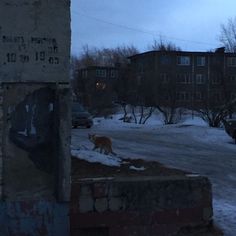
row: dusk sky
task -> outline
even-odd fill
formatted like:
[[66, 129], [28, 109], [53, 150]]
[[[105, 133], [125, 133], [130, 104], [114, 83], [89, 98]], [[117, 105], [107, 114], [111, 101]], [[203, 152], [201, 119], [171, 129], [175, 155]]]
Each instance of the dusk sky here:
[[206, 51], [221, 46], [218, 39], [220, 32], [220, 25], [227, 23], [228, 19], [236, 16], [236, 1], [234, 0], [135, 0], [72, 0], [71, 12], [72, 18], [72, 55], [78, 55], [84, 45], [88, 45], [89, 47], [108, 48], [125, 45], [133, 45], [138, 48], [141, 52], [148, 50], [148, 46], [152, 44], [153, 40], [161, 37], [165, 40], [173, 42], [183, 50], [190, 51]]

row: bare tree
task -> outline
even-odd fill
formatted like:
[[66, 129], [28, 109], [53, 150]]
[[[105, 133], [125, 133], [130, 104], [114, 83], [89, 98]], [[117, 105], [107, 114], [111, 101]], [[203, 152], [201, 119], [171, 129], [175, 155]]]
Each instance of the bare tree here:
[[[157, 86], [156, 84], [155, 86], [156, 77], [152, 79], [151, 87], [153, 87], [149, 89], [154, 89], [153, 95], [155, 98], [155, 106], [162, 115], [164, 119], [164, 124], [171, 124], [176, 123], [179, 121], [180, 117], [180, 112], [179, 114], [180, 108], [179, 110], [177, 106], [176, 95], [176, 83], [174, 75], [172, 75], [171, 72], [167, 75], [166, 73], [165, 81], [163, 81], [163, 78], [159, 77]], [[181, 48], [177, 46], [173, 43], [169, 41], [164, 40], [162, 36], [157, 40], [155, 39], [152, 44], [149, 47], [150, 50], [165, 51], [181, 51]]]
[[154, 99], [154, 91], [149, 81], [143, 78], [136, 79], [136, 78], [131, 72], [128, 80], [126, 80], [128, 83], [126, 89], [126, 96], [125, 98], [126, 104], [129, 104], [134, 122], [134, 123], [139, 124], [145, 124], [152, 114], [155, 109], [154, 102], [153, 97]]
[[232, 100], [228, 103], [216, 106], [207, 106], [204, 108], [195, 110], [199, 113], [199, 116], [206, 122], [207, 122], [210, 127], [218, 127], [222, 124], [220, 123], [225, 120], [225, 118], [229, 115], [230, 109], [233, 107], [231, 106], [235, 106], [236, 102], [235, 100]]
[[176, 88], [174, 83], [169, 83], [166, 87], [162, 89], [161, 87], [159, 90], [159, 97], [156, 103], [156, 107], [163, 117], [164, 124], [175, 124], [179, 122], [181, 118], [181, 115], [182, 109], [178, 108], [176, 92]]
[[232, 18], [230, 18], [226, 24], [222, 24], [221, 26], [221, 30], [219, 38], [220, 42], [222, 43], [225, 48], [227, 52], [236, 52], [236, 17]]
[[138, 49], [133, 46], [119, 46], [115, 48], [102, 48], [100, 49], [95, 47], [91, 48], [90, 49], [88, 45], [84, 45], [81, 53], [78, 57], [78, 62], [79, 69], [82, 68], [90, 66], [113, 66], [119, 63], [125, 65], [128, 63], [128, 57], [130, 56], [138, 53]]
[[87, 45], [85, 45], [82, 47], [82, 51], [81, 53], [78, 57], [79, 61], [79, 64], [80, 68], [78, 69], [90, 66], [98, 66], [102, 64], [103, 62], [103, 57], [101, 57], [99, 48], [93, 47], [92, 48]]
[[153, 44], [148, 47], [150, 50], [167, 51], [181, 51], [181, 48], [177, 46], [173, 43], [169, 41], [164, 40], [163, 37], [160, 36], [159, 40], [154, 39]]
[[143, 105], [131, 105], [131, 107], [132, 115], [134, 119], [134, 123], [139, 124], [145, 124], [147, 121], [152, 115], [155, 109], [156, 108], [152, 106], [150, 107], [146, 107]]
[[226, 81], [228, 81], [227, 80], [220, 68], [217, 69], [219, 69], [218, 74], [221, 75], [221, 86], [219, 90], [218, 89], [216, 94], [216, 91], [209, 89], [208, 93], [207, 93], [201, 108], [195, 109], [198, 113], [201, 118], [206, 122], [207, 122], [210, 127], [218, 127], [222, 124], [221, 123], [227, 116], [231, 117], [236, 105], [236, 100], [231, 98], [230, 93], [230, 88]]
[[[114, 48], [101, 48], [92, 47], [92, 48], [87, 45], [83, 46], [82, 51], [78, 57], [73, 57], [71, 61], [72, 61], [72, 69], [71, 74], [74, 79], [71, 84], [72, 84], [73, 92], [81, 102], [88, 106], [92, 109], [101, 111], [108, 107], [110, 109], [114, 107], [112, 99], [118, 95], [119, 101], [124, 104], [127, 100], [128, 93], [127, 92], [128, 80], [125, 80], [130, 76], [126, 73], [129, 62], [128, 57], [138, 53], [138, 50], [133, 46], [121, 46]], [[112, 66], [119, 67], [119, 80], [115, 81], [116, 80], [112, 81], [112, 91], [108, 90], [104, 91], [97, 91], [92, 80], [89, 80], [84, 77], [84, 71], [79, 69], [85, 69], [91, 66]], [[91, 99], [91, 97], [97, 97], [100, 99]], [[125, 106], [122, 107], [125, 108]]]

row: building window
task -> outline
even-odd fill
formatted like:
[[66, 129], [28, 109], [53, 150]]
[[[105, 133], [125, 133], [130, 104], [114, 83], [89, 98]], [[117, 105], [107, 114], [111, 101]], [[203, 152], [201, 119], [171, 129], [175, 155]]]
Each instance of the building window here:
[[169, 78], [168, 74], [164, 73], [162, 73], [160, 74], [161, 82], [161, 83], [165, 84], [169, 82]]
[[177, 59], [177, 65], [190, 65], [190, 57], [188, 56], [178, 56]]
[[222, 59], [218, 56], [213, 56], [211, 59], [211, 63], [216, 66], [217, 65], [219, 65], [224, 62], [220, 60]]
[[82, 76], [83, 78], [87, 78], [87, 70], [82, 70]]
[[115, 78], [116, 76], [116, 71], [115, 70], [111, 70], [110, 72], [110, 76], [111, 78]]
[[189, 101], [191, 98], [191, 94], [188, 92], [183, 92], [185, 91], [181, 92], [177, 92], [176, 96], [178, 101]]
[[96, 72], [96, 76], [99, 77], [106, 77], [106, 70], [104, 69], [97, 69]]
[[227, 65], [230, 67], [235, 67], [236, 65], [236, 57], [228, 57], [227, 60]]
[[236, 75], [230, 75], [229, 78], [230, 81], [232, 82], [236, 82]]
[[143, 63], [139, 63], [138, 66], [138, 73], [143, 73], [144, 71], [144, 67]]
[[106, 83], [101, 82], [97, 82], [96, 85], [96, 90], [105, 90], [106, 88]]
[[177, 82], [183, 84], [191, 84], [192, 82], [191, 75], [189, 74], [177, 74]]
[[217, 85], [221, 84], [221, 80], [222, 81], [220, 76], [214, 76], [212, 79], [212, 84], [219, 84]]
[[202, 92], [196, 92], [195, 94], [195, 98], [197, 101], [201, 101], [202, 99]]
[[167, 65], [171, 64], [171, 60], [170, 56], [165, 55], [161, 55], [163, 56], [160, 56], [160, 64], [163, 65]]
[[205, 57], [203, 56], [198, 56], [197, 59], [197, 66], [205, 66]]
[[136, 82], [137, 80], [137, 85], [141, 85], [143, 81], [143, 78], [140, 74], [139, 76], [138, 74], [137, 78]]
[[203, 74], [196, 74], [196, 84], [204, 84], [205, 82], [205, 75]]

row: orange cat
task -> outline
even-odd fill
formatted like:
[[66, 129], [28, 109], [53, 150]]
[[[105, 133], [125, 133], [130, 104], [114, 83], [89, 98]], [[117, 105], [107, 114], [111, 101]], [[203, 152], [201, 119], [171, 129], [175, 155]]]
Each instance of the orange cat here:
[[101, 154], [104, 149], [104, 152], [107, 156], [110, 153], [114, 155], [117, 155], [113, 152], [112, 147], [112, 142], [110, 138], [105, 136], [98, 136], [95, 134], [88, 134], [88, 137], [90, 141], [94, 144], [94, 146], [93, 150], [98, 149], [96, 148], [100, 148], [100, 152]]

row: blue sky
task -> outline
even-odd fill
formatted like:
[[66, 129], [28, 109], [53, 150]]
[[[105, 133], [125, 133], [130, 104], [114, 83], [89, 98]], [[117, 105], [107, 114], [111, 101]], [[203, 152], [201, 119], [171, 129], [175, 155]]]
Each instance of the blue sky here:
[[206, 51], [220, 46], [218, 38], [220, 31], [220, 25], [227, 22], [228, 19], [236, 16], [236, 1], [234, 0], [136, 0], [72, 0], [71, 10], [72, 22], [72, 54], [78, 55], [84, 45], [101, 48], [105, 47], [109, 48], [124, 45], [134, 45], [141, 51], [148, 51], [148, 46], [152, 44], [153, 40], [161, 37], [165, 40], [173, 42], [183, 50], [192, 51]]

